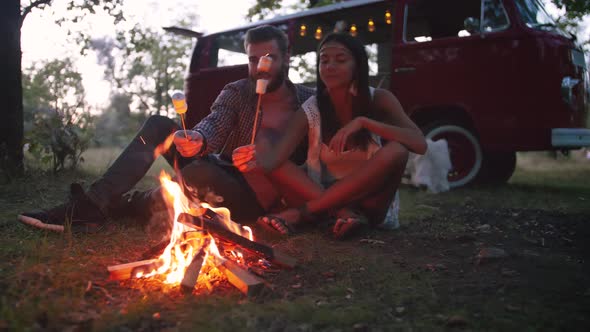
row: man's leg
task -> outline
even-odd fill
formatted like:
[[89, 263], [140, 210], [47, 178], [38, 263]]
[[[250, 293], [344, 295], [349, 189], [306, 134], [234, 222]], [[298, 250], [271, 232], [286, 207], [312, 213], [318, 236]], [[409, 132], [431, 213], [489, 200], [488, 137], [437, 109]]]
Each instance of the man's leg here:
[[[78, 183], [71, 184], [70, 197], [66, 203], [47, 209], [25, 212], [17, 216], [18, 220], [34, 227], [61, 232], [70, 224], [73, 231], [90, 232], [100, 229], [104, 223], [107, 216], [112, 213], [111, 209], [114, 202], [120, 201], [122, 194], [131, 189], [145, 174], [155, 160], [154, 149], [179, 128], [171, 119], [159, 116], [152, 116], [145, 123], [139, 132], [104, 175], [92, 184], [89, 191], [85, 193]], [[173, 146], [164, 156], [171, 163], [177, 154]], [[145, 193], [146, 197], [150, 197], [149, 193]]]
[[240, 172], [234, 167], [230, 165], [223, 165], [211, 156], [207, 156], [195, 160], [183, 168], [181, 172], [184, 182], [189, 186], [196, 189], [200, 200], [209, 192], [213, 192], [216, 196], [220, 196], [224, 199], [219, 205], [227, 208], [231, 211], [232, 220], [245, 224], [254, 222], [256, 218], [265, 212], [259, 203], [254, 192], [250, 187]]
[[[169, 135], [180, 129], [180, 128], [174, 121], [169, 118], [161, 116], [150, 116], [146, 121], [134, 138], [127, 146], [115, 161], [103, 175], [91, 185], [87, 193], [88, 197], [106, 214], [110, 213], [109, 209], [118, 202], [122, 195], [134, 187], [137, 183], [146, 173], [152, 165], [155, 160], [154, 152], [157, 146], [163, 143]], [[180, 156], [176, 151], [173, 144], [164, 156], [170, 164], [173, 164], [176, 156]]]

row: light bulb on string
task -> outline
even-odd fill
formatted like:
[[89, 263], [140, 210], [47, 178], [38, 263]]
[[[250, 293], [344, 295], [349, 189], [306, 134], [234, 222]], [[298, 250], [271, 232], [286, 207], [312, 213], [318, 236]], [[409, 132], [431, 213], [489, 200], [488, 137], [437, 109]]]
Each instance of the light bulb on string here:
[[392, 16], [390, 11], [388, 10], [386, 10], [385, 15], [385, 20], [386, 24], [390, 25], [391, 23], [392, 25]]
[[301, 24], [299, 33], [301, 37], [304, 37], [305, 36], [307, 32], [307, 28], [305, 24]]
[[323, 34], [322, 29], [319, 25], [316, 29], [315, 34], [315, 39], [319, 40], [321, 39]]
[[350, 28], [350, 35], [354, 37], [358, 36], [357, 35], [357, 29], [356, 24], [352, 24]]
[[370, 18], [368, 22], [368, 31], [370, 32], [374, 32], [375, 30], [375, 24], [372, 18]]

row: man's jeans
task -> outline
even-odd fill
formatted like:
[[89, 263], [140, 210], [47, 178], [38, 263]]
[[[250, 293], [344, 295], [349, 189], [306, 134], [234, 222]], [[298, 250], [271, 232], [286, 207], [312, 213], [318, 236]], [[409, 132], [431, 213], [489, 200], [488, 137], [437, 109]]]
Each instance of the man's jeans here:
[[[165, 141], [168, 136], [181, 129], [174, 121], [169, 118], [161, 116], [150, 116], [134, 138], [103, 176], [93, 183], [90, 187], [87, 194], [100, 208], [107, 215], [121, 201], [122, 195], [131, 190], [146, 173], [155, 160], [154, 151], [157, 146]], [[204, 196], [207, 192], [212, 191], [217, 195], [223, 197], [223, 202], [219, 204], [228, 208], [232, 214], [232, 219], [241, 223], [249, 223], [265, 212], [257, 200], [255, 194], [239, 171], [230, 164], [221, 162], [212, 156], [207, 156], [199, 158], [185, 158], [180, 155], [173, 144], [163, 155], [170, 165], [174, 166], [175, 160], [181, 172], [182, 178], [187, 185], [197, 190], [200, 197]], [[148, 207], [163, 206], [161, 188], [159, 187], [140, 194]]]

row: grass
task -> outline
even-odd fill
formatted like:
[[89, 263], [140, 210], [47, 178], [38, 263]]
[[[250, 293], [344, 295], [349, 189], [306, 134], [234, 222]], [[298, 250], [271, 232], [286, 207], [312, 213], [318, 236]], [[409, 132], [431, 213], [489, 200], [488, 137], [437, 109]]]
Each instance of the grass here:
[[[370, 230], [348, 241], [334, 241], [322, 231], [310, 231], [285, 239], [267, 238], [263, 239], [300, 259], [300, 267], [268, 277], [269, 287], [257, 297], [247, 298], [226, 283], [221, 283], [210, 293], [204, 288], [187, 295], [156, 280], [108, 281], [106, 266], [138, 260], [143, 253], [161, 239], [161, 235], [132, 225], [112, 224], [103, 232], [92, 235], [57, 234], [33, 230], [14, 221], [20, 211], [62, 203], [69, 183], [77, 180], [89, 183], [102, 173], [118, 154], [117, 150], [101, 149], [87, 153], [85, 166], [77, 172], [54, 175], [31, 173], [0, 188], [0, 324], [1, 330], [88, 330], [105, 331], [142, 330], [261, 331], [443, 330], [465, 328], [472, 330], [587, 330], [590, 326], [590, 278], [588, 260], [590, 248], [586, 243], [590, 232], [590, 161], [580, 155], [554, 160], [541, 153], [520, 154], [516, 172], [508, 184], [503, 186], [463, 188], [440, 194], [432, 194], [407, 186], [401, 189], [400, 229], [393, 232]], [[484, 264], [474, 263], [479, 249], [490, 246], [504, 249], [509, 256]], [[152, 187], [163, 162], [159, 161], [138, 186]], [[385, 244], [359, 242], [360, 237], [374, 239]], [[491, 232], [480, 232], [478, 227], [488, 224]]]

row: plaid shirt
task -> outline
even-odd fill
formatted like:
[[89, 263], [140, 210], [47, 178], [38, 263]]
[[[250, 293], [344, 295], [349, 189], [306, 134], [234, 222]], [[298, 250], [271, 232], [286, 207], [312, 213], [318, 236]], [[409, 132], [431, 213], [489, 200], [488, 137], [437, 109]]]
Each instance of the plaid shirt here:
[[[231, 154], [234, 149], [238, 147], [250, 144], [256, 112], [257, 96], [255, 92], [255, 84], [249, 79], [242, 79], [228, 84], [227, 84], [216, 99], [211, 108], [211, 113], [197, 124], [193, 129], [201, 133], [204, 138], [205, 147], [201, 154], [220, 153], [228, 160], [231, 160]], [[287, 86], [297, 98], [297, 107], [300, 109], [301, 104], [315, 93], [314, 89], [309, 88], [301, 85], [296, 85], [287, 80]], [[262, 116], [258, 120], [257, 129], [261, 126]]]

